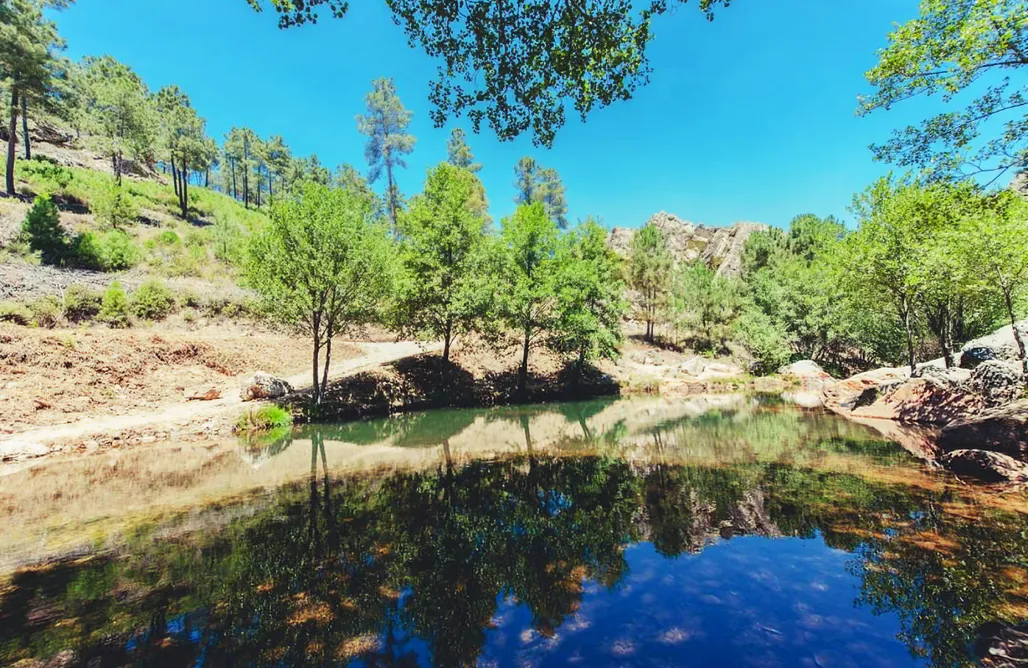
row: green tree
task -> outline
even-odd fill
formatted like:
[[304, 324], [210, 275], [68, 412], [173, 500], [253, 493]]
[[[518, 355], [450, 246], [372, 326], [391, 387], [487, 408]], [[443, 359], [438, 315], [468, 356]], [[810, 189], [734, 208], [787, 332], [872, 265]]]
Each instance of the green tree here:
[[539, 202], [543, 204], [547, 214], [561, 229], [566, 229], [568, 223], [566, 215], [567, 209], [565, 189], [559, 175], [555, 169], [542, 167], [533, 159], [529, 157], [524, 157], [515, 165], [515, 186], [517, 193], [514, 199], [516, 204], [529, 204], [535, 202]]
[[482, 165], [474, 162], [474, 157], [470, 147], [466, 142], [466, 136], [464, 131], [459, 128], [454, 128], [449, 139], [447, 144], [448, 162], [452, 165], [466, 169], [471, 172], [476, 173], [481, 170]]
[[999, 294], [1011, 325], [1025, 374], [1028, 376], [1028, 358], [1022, 332], [1016, 327], [1017, 317], [1016, 306], [1028, 289], [1028, 204], [1011, 192], [995, 195], [993, 202], [981, 212], [965, 217], [958, 228], [949, 231], [947, 243], [957, 249], [958, 264], [970, 274], [980, 290]]
[[[46, 19], [42, 12], [43, 3], [35, 0], [8, 0], [0, 4], [0, 84], [9, 91], [9, 118], [5, 181], [5, 188], [8, 196], [15, 195], [14, 178], [15, 146], [18, 129], [17, 125], [19, 112], [27, 116], [27, 102], [30, 97], [45, 98], [52, 94], [60, 62], [55, 55], [64, 45], [53, 22]], [[24, 128], [27, 138], [27, 122]]]
[[861, 101], [860, 114], [888, 108], [907, 99], [940, 95], [945, 102], [977, 94], [964, 109], [944, 112], [915, 125], [895, 131], [890, 142], [872, 148], [877, 159], [924, 169], [933, 179], [993, 173], [993, 180], [1010, 169], [1021, 170], [1028, 166], [1028, 118], [1022, 68], [1028, 65], [1028, 10], [1023, 0], [921, 0], [919, 15], [889, 33], [889, 45], [878, 52], [879, 63], [865, 75], [875, 92]]
[[720, 276], [703, 261], [680, 265], [674, 275], [670, 301], [670, 310], [673, 323], [677, 330], [689, 333], [697, 349], [719, 352], [725, 347], [735, 322], [746, 305], [742, 284], [738, 279]]
[[370, 168], [368, 179], [372, 184], [384, 175], [387, 182], [385, 202], [394, 230], [398, 225], [398, 214], [401, 204], [399, 189], [394, 177], [394, 168], [407, 168], [403, 157], [412, 152], [416, 141], [414, 136], [407, 133], [412, 114], [404, 108], [391, 78], [382, 78], [374, 80], [372, 90], [365, 99], [368, 114], [356, 116], [359, 131], [368, 137], [365, 149], [365, 156]]
[[[375, 317], [391, 285], [391, 249], [385, 231], [371, 220], [371, 210], [366, 201], [350, 192], [308, 182], [288, 196], [273, 203], [269, 224], [252, 238], [248, 251], [247, 272], [251, 284], [265, 300], [270, 314], [311, 338], [313, 345], [312, 370], [314, 411], [323, 402], [328, 381], [333, 337], [353, 327], [367, 323]], [[323, 347], [325, 351], [323, 371], [319, 377], [319, 358]]]
[[561, 354], [575, 356], [579, 370], [591, 359], [616, 359], [623, 339], [621, 323], [627, 309], [624, 293], [625, 287], [622, 277], [621, 259], [606, 243], [607, 231], [591, 216], [562, 238], [557, 254], [555, 324], [549, 345]]
[[153, 110], [145, 82], [127, 66], [107, 55], [99, 58], [87, 57], [84, 61], [84, 73], [82, 78], [84, 114], [87, 128], [98, 142], [98, 147], [110, 160], [116, 180], [120, 183], [124, 165], [124, 156], [127, 152], [133, 159], [147, 161], [152, 160], [156, 134]]
[[182, 218], [188, 217], [189, 199], [188, 187], [190, 169], [203, 164], [208, 155], [209, 148], [205, 131], [205, 121], [199, 117], [186, 95], [176, 86], [170, 86], [161, 89], [154, 97], [154, 107], [159, 119], [160, 146], [163, 159], [170, 164], [175, 194], [178, 200]]
[[672, 279], [673, 261], [662, 232], [655, 226], [648, 223], [635, 233], [632, 239], [628, 265], [629, 285], [637, 294], [639, 317], [646, 321], [645, 339], [652, 342], [654, 338], [654, 328], [660, 318], [668, 296]]
[[485, 217], [468, 206], [469, 200], [480, 187], [478, 179], [466, 169], [443, 163], [429, 171], [423, 194], [412, 197], [409, 210], [400, 215], [400, 254], [403, 270], [397, 288], [394, 320], [400, 332], [444, 341], [443, 359], [448, 360], [453, 339], [474, 329], [483, 312], [484, 298], [482, 276], [486, 269]]
[[558, 241], [558, 232], [554, 223], [546, 214], [541, 203], [519, 205], [512, 216], [503, 219], [498, 248], [498, 258], [496, 299], [501, 320], [510, 329], [519, 333], [522, 345], [522, 359], [518, 374], [518, 391], [523, 394], [526, 388], [530, 350], [554, 327], [555, 309], [554, 279]]
[[45, 194], [36, 197], [33, 205], [27, 213], [22, 226], [22, 233], [27, 241], [31, 250], [39, 253], [43, 264], [61, 264], [66, 258], [69, 250], [69, 241], [66, 233], [60, 223], [59, 212], [49, 195]]

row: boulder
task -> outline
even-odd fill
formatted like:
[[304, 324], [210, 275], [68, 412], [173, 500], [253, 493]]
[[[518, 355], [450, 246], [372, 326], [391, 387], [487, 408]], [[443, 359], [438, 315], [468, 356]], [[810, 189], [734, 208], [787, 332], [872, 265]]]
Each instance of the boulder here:
[[984, 362], [998, 359], [993, 349], [986, 347], [972, 347], [961, 352], [960, 358], [958, 364], [961, 368], [968, 369], [973, 369]]
[[940, 448], [945, 451], [951, 451], [963, 449], [979, 449], [996, 451], [1024, 461], [1028, 461], [1028, 399], [1015, 402], [955, 421], [945, 427], [942, 431], [939, 442]]
[[801, 381], [821, 381], [832, 380], [832, 377], [826, 372], [815, 362], [811, 360], [802, 360], [779, 368], [777, 372], [779, 375], [795, 377]]
[[930, 375], [866, 390], [855, 403], [851, 413], [856, 416], [889, 419], [907, 423], [930, 425], [943, 425], [976, 413], [983, 409], [983, 401], [980, 396], [968, 392], [961, 386], [948, 380], [939, 380]]
[[883, 368], [861, 373], [844, 380], [827, 385], [823, 388], [824, 405], [831, 410], [842, 413], [846, 413], [861, 405], [866, 405], [874, 402], [883, 389], [906, 380], [910, 377], [909, 367], [898, 367], [896, 368]]
[[186, 400], [191, 401], [211, 401], [221, 398], [222, 394], [221, 389], [214, 387], [200, 387], [186, 392], [185, 395]]
[[1011, 402], [1021, 397], [1024, 393], [1024, 379], [1021, 369], [1011, 364], [995, 360], [980, 362], [970, 373], [970, 377], [967, 385], [969, 390], [982, 396], [987, 407], [997, 407]]
[[960, 476], [974, 478], [988, 483], [1013, 482], [1028, 482], [1028, 464], [1001, 453], [977, 449], [960, 449], [943, 454], [939, 460], [945, 467]]
[[243, 401], [248, 401], [260, 399], [270, 399], [279, 398], [293, 392], [293, 389], [288, 382], [263, 372], [257, 372], [254, 376], [244, 383], [241, 389], [241, 397]]
[[[967, 368], [973, 368], [984, 361], [997, 360], [1016, 363], [1019, 359], [1019, 351], [1014, 336], [1012, 327], [1008, 325], [988, 335], [968, 342], [961, 348], [960, 366]], [[1017, 323], [1017, 329], [1024, 341], [1028, 342], [1028, 320], [1023, 320]]]
[[931, 364], [928, 364], [917, 367], [911, 375], [911, 378], [926, 378], [950, 388], [955, 388], [968, 381], [971, 377], [972, 373], [969, 369], [963, 368], [947, 368], [938, 366]]

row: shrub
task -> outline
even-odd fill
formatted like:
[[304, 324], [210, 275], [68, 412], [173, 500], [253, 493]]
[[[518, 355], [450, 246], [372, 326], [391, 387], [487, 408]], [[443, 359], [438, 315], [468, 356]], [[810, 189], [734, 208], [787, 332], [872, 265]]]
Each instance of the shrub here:
[[101, 308], [102, 296], [99, 292], [93, 290], [83, 285], [75, 284], [70, 286], [65, 290], [64, 299], [64, 316], [71, 322], [79, 322], [92, 319], [98, 314]]
[[112, 180], [98, 191], [97, 195], [91, 203], [91, 209], [98, 220], [117, 229], [136, 220], [139, 214], [138, 209], [130, 193], [125, 189]]
[[49, 195], [38, 195], [23, 221], [22, 232], [32, 251], [40, 253], [42, 261], [47, 264], [59, 264], [63, 262], [68, 254], [69, 246], [68, 238], [60, 222], [58, 209]]
[[72, 253], [75, 263], [80, 267], [102, 271], [117, 271], [131, 268], [139, 262], [140, 252], [136, 245], [128, 234], [119, 230], [110, 230], [102, 233], [88, 231], [77, 236], [74, 244]]
[[183, 319], [186, 323], [191, 324], [195, 322], [198, 318], [197, 312], [192, 308], [188, 308], [184, 310], [182, 315]]
[[129, 302], [126, 294], [119, 283], [115, 281], [109, 287], [103, 297], [98, 319], [111, 327], [121, 328], [129, 326]]
[[169, 246], [177, 245], [180, 243], [180, 239], [177, 233], [172, 230], [164, 230], [157, 236], [157, 241], [160, 245]]
[[149, 280], [141, 285], [139, 289], [135, 291], [132, 297], [132, 311], [137, 317], [149, 320], [164, 320], [174, 307], [174, 301], [170, 291], [160, 280]]
[[791, 339], [785, 327], [775, 322], [763, 312], [756, 309], [749, 309], [735, 322], [735, 332], [737, 340], [750, 351], [756, 363], [755, 373], [770, 374], [789, 362], [792, 356]]
[[32, 322], [39, 327], [47, 329], [52, 329], [60, 323], [62, 312], [62, 305], [60, 301], [57, 297], [50, 295], [38, 298], [29, 305], [29, 309], [32, 314]]
[[290, 410], [274, 405], [266, 405], [248, 411], [241, 415], [237, 422], [236, 427], [237, 432], [249, 433], [261, 431], [266, 431], [291, 425], [293, 420]]
[[24, 178], [31, 183], [36, 190], [49, 194], [54, 194], [65, 190], [71, 181], [72, 175], [70, 171], [57, 163], [53, 159], [38, 155], [23, 164]]
[[28, 325], [33, 316], [32, 312], [25, 306], [18, 303], [6, 301], [7, 302], [0, 302], [0, 322], [9, 322], [21, 325]]

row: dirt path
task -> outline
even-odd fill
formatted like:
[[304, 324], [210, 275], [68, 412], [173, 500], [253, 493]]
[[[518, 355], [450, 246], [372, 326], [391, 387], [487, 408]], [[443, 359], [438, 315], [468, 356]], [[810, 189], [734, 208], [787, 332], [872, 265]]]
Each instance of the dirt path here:
[[[243, 408], [238, 382], [221, 386], [222, 397], [211, 401], [184, 401], [155, 410], [134, 412], [122, 415], [90, 417], [67, 424], [34, 428], [8, 437], [0, 438], [0, 460], [46, 455], [52, 451], [54, 443], [75, 440], [85, 441], [101, 435], [119, 434], [135, 430], [162, 431], [172, 432], [237, 413]], [[332, 364], [329, 375], [332, 380], [429, 350], [435, 350], [439, 345], [425, 346], [406, 341], [396, 342], [353, 343], [361, 349], [363, 354]], [[311, 384], [311, 374], [309, 370], [285, 377], [287, 381], [298, 390], [309, 388]]]

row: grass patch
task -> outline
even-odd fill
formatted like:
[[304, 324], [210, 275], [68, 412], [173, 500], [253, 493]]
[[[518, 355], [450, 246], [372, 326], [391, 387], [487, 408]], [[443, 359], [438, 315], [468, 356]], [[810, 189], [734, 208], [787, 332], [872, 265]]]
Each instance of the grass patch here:
[[265, 405], [258, 408], [246, 411], [237, 421], [235, 429], [239, 433], [248, 433], [265, 432], [286, 427], [292, 424], [293, 420], [291, 412], [284, 408], [274, 405]]

